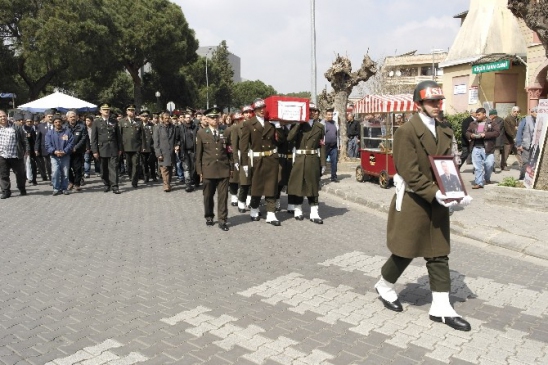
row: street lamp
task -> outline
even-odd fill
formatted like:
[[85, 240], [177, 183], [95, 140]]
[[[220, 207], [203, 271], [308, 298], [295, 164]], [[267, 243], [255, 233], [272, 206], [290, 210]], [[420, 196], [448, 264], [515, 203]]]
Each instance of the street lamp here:
[[208, 72], [208, 55], [212, 48], [210, 46], [206, 55], [206, 65], [205, 69], [206, 83], [206, 109], [209, 109], [209, 91]]
[[159, 99], [161, 95], [159, 91], [157, 91], [156, 90], [155, 95], [157, 99], [157, 104], [158, 112], [161, 112], [161, 108], [160, 99]]

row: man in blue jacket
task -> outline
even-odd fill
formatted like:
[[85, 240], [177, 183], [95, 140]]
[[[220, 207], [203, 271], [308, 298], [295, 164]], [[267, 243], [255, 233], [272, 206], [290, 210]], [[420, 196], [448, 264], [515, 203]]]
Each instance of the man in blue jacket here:
[[46, 134], [45, 142], [47, 151], [51, 158], [52, 170], [52, 175], [53, 195], [55, 196], [61, 194], [68, 195], [69, 193], [68, 189], [69, 179], [70, 155], [72, 153], [74, 145], [72, 132], [67, 128], [63, 126], [63, 122], [61, 116], [55, 116], [53, 120], [54, 128]]

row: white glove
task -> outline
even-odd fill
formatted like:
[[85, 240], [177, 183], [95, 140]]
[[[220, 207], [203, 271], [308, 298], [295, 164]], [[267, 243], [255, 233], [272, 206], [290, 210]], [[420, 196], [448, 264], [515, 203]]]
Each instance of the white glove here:
[[467, 195], [460, 200], [459, 205], [464, 206], [468, 206], [471, 202], [474, 199], [471, 196]]
[[281, 128], [281, 125], [279, 121], [274, 121], [272, 122], [271, 122], [275, 127], [276, 128]]
[[243, 166], [243, 169], [246, 177], [248, 177], [248, 171], [249, 167], [247, 166]]
[[326, 170], [326, 166], [322, 166], [321, 169], [321, 175], [324, 175]]
[[446, 195], [442, 194], [440, 190], [439, 189], [436, 193], [435, 197], [438, 203], [443, 206], [446, 207], [448, 207], [456, 205], [457, 203], [456, 201], [446, 202], [444, 200], [449, 198]]
[[234, 166], [235, 170], [239, 170], [239, 164], [238, 163], [234, 163]]

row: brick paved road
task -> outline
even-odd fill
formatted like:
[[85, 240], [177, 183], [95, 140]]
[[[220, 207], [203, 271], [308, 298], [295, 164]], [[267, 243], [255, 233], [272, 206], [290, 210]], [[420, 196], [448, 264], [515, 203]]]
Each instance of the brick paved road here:
[[[308, 221], [298, 222], [281, 213], [282, 227], [253, 222], [230, 206], [229, 233], [204, 224], [200, 192], [187, 194], [180, 188], [166, 195], [159, 185], [124, 192], [119, 196], [103, 193], [95, 178], [83, 193], [53, 197], [47, 185], [29, 189], [29, 197], [14, 196], [0, 203], [3, 224], [0, 230], [0, 362], [7, 364], [247, 364], [473, 364], [548, 364], [548, 278], [546, 261], [519, 257], [513, 253], [454, 237], [451, 259], [453, 290], [451, 297], [458, 312], [471, 321], [474, 331], [464, 334], [428, 320], [430, 297], [424, 265], [417, 259], [397, 286], [405, 309], [402, 314], [384, 310], [372, 288], [387, 252], [384, 244], [385, 216], [357, 205], [323, 195], [320, 212], [326, 223], [321, 227]], [[123, 189], [130, 185], [124, 180]]]

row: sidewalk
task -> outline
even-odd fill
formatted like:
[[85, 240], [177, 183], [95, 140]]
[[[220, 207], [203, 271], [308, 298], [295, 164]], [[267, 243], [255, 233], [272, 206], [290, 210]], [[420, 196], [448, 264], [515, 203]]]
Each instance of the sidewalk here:
[[[468, 207], [456, 207], [454, 213], [451, 217], [451, 230], [452, 234], [469, 238], [532, 256], [548, 260], [548, 246], [545, 241], [548, 236], [548, 212], [535, 211], [491, 204], [485, 200], [486, 193], [506, 177], [512, 177], [517, 178], [519, 174], [514, 156], [510, 156], [508, 163], [513, 164], [511, 170], [491, 175], [492, 185], [486, 185], [484, 189], [472, 190], [473, 177], [472, 165], [465, 165], [460, 169], [468, 194], [474, 199]], [[346, 200], [355, 202], [376, 210], [387, 213], [395, 190], [393, 186], [387, 189], [382, 189], [375, 179], [362, 183], [357, 182], [355, 178], [355, 169], [359, 164], [359, 160], [351, 162], [339, 163], [338, 168], [339, 183], [329, 182], [329, 165], [322, 181], [322, 190], [320, 194], [325, 193], [338, 196]]]

